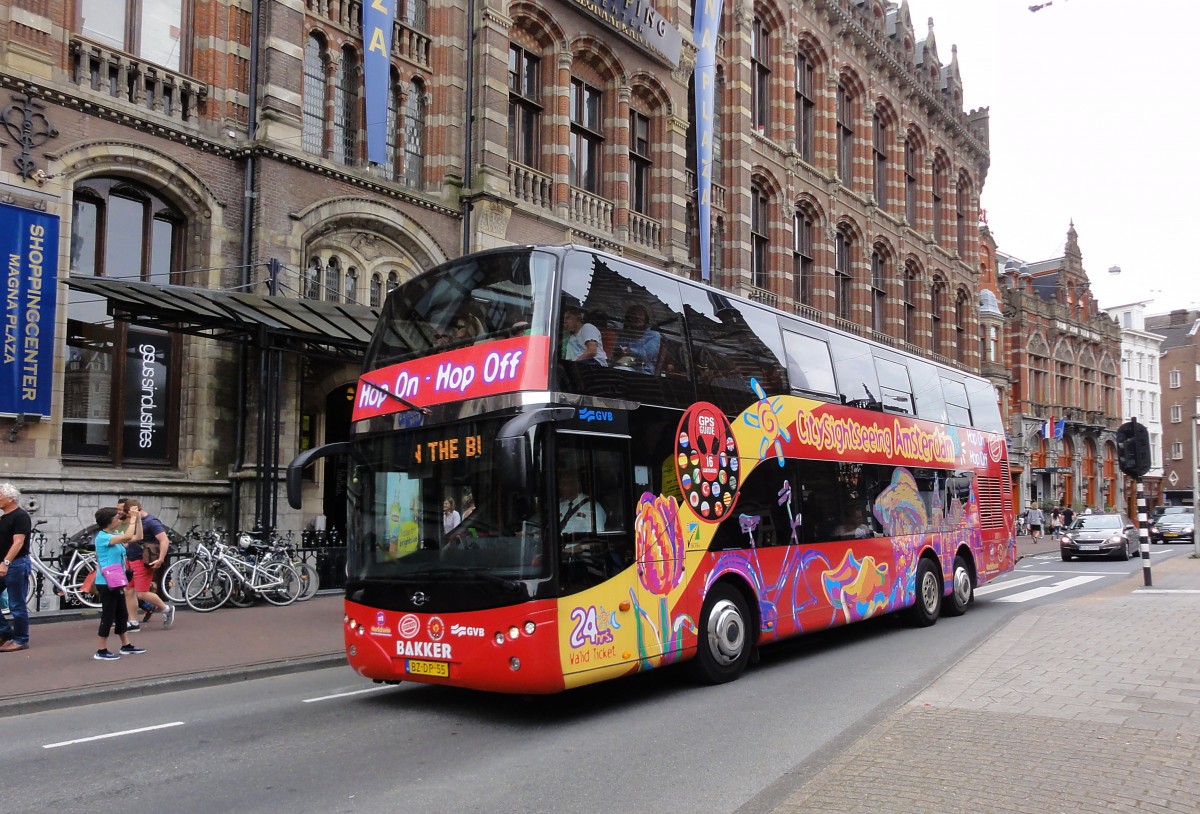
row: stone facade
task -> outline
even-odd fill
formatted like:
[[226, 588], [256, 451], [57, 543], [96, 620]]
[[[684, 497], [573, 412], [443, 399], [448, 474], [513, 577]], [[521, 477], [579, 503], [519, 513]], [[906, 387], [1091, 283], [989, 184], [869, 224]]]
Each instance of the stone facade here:
[[[677, 0], [656, 8], [684, 37], [682, 58], [674, 65], [593, 4], [561, 0], [477, 0], [469, 5], [400, 1], [390, 57], [387, 162], [366, 162], [361, 3], [356, 0], [194, 0], [161, 32], [102, 18], [88, 0], [15, 0], [0, 7], [0, 93], [6, 106], [29, 94], [55, 132], [36, 146], [21, 143], [12, 125], [1, 148], [0, 193], [8, 202], [54, 214], [60, 221], [59, 278], [97, 276], [266, 294], [268, 262], [280, 262], [279, 296], [377, 305], [391, 286], [462, 252], [516, 242], [578, 242], [601, 246], [683, 275], [697, 276], [696, 164], [689, 99], [695, 56], [690, 5]], [[820, 0], [812, 3], [727, 3], [719, 39], [713, 266], [718, 286], [979, 373], [983, 361], [979, 281], [995, 264], [979, 240], [979, 198], [989, 164], [987, 110], [965, 112], [956, 53], [943, 64], [931, 22], [918, 35], [907, 2]], [[131, 329], [109, 324], [104, 307], [60, 286], [57, 338], [68, 345], [56, 359], [53, 415], [13, 432], [0, 476], [18, 482], [55, 529], [71, 534], [119, 495], [135, 494], [173, 526], [249, 524], [253, 517], [259, 353], [205, 337], [177, 335], [168, 356], [172, 383], [168, 454], [147, 463], [123, 448], [115, 427], [81, 430], [85, 415], [119, 415], [122, 381], [116, 350], [102, 371], [82, 334], [98, 325], [124, 345]], [[357, 373], [352, 362], [284, 356], [279, 414], [281, 466], [303, 447], [345, 435], [344, 419], [332, 419]], [[299, 529], [330, 509], [325, 463], [317, 466], [303, 514], [281, 516], [279, 527]], [[144, 215], [142, 226], [119, 219], [132, 200]], [[527, 86], [513, 78], [518, 63], [536, 74]], [[595, 149], [591, 174], [580, 166], [580, 149]], [[598, 107], [595, 120], [580, 118], [584, 96]]]
[[1097, 307], [1083, 263], [1074, 224], [1068, 229], [1064, 256], [1027, 264], [1002, 252], [996, 256], [1002, 267], [1001, 294], [1005, 318], [1007, 359], [1012, 381], [1009, 402], [1011, 458], [1015, 477], [1020, 477], [1021, 509], [1035, 501], [1044, 506], [1069, 504], [1076, 509], [1123, 507], [1127, 479], [1118, 471], [1115, 432], [1121, 423], [1120, 378], [1121, 331], [1118, 325]]

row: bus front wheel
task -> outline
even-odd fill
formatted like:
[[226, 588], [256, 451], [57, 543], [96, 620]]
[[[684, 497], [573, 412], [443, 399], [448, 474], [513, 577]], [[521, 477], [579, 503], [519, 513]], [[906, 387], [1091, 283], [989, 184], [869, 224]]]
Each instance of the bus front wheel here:
[[915, 589], [915, 604], [907, 611], [907, 620], [915, 627], [927, 627], [933, 625], [939, 616], [941, 606], [942, 582], [936, 566], [932, 559], [924, 557], [918, 561]]
[[729, 585], [717, 584], [710, 592], [705, 601], [701, 617], [702, 621], [699, 632], [698, 651], [694, 664], [697, 678], [708, 684], [726, 683], [739, 677], [749, 662], [752, 648], [749, 609], [742, 594]]

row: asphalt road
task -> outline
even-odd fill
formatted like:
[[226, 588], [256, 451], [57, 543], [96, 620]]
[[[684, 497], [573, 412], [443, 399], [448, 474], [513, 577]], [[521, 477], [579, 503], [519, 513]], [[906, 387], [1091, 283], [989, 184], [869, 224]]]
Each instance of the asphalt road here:
[[603, 812], [767, 813], [810, 774], [876, 721], [917, 692], [1026, 606], [1086, 593], [1141, 569], [1139, 561], [1061, 563], [1055, 551], [1023, 561], [1005, 586], [981, 596], [965, 616], [915, 630], [889, 617], [763, 649], [761, 661], [736, 683], [697, 688], [678, 667], [547, 698], [509, 697], [414, 685], [377, 687], [340, 668], [7, 718], [0, 744], [0, 766], [4, 767], [0, 812], [285, 812], [554, 812], [560, 814]]

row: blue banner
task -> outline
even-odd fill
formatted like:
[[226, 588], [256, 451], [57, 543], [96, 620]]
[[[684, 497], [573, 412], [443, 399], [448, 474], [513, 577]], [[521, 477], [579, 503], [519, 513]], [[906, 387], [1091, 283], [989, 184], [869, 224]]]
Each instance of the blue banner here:
[[0, 203], [0, 252], [5, 264], [3, 355], [0, 370], [0, 413], [50, 415], [51, 393], [56, 336], [55, 330], [59, 220], [57, 216]]
[[380, 164], [387, 164], [387, 145], [388, 99], [391, 81], [390, 62], [396, 7], [396, 0], [372, 0], [363, 3], [364, 69], [367, 148], [369, 162]]
[[694, 76], [697, 122], [696, 130], [697, 180], [697, 209], [700, 245], [700, 263], [701, 279], [708, 282], [711, 278], [711, 221], [715, 88], [716, 66], [716, 47], [721, 18], [722, 0], [699, 0], [697, 7], [695, 35], [698, 51]]

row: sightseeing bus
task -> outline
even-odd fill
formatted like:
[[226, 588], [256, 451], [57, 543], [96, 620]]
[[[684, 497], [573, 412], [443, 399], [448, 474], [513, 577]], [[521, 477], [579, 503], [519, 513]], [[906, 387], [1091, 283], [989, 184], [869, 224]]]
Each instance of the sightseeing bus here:
[[288, 466], [288, 501], [299, 509], [304, 468], [333, 453], [348, 456], [347, 572], [344, 631], [348, 662], [363, 677], [519, 693], [550, 693], [687, 660], [703, 682], [728, 682], [743, 673], [756, 646], [897, 611], [921, 627], [966, 612], [977, 587], [1014, 568], [1016, 553], [1006, 445], [995, 389], [979, 377], [586, 246], [510, 246], [467, 255], [427, 271], [390, 292], [366, 356], [354, 401], [350, 440], [305, 451]]

